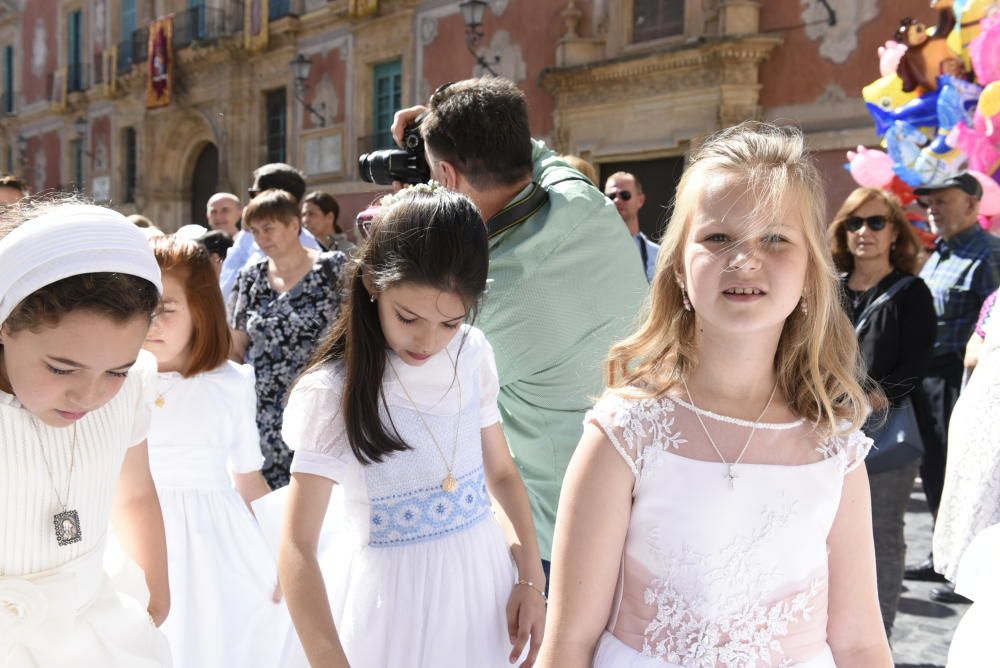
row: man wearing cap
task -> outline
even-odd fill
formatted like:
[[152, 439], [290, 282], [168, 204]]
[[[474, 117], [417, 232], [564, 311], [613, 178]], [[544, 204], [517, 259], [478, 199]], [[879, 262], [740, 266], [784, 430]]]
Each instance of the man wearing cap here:
[[[917, 413], [925, 449], [920, 471], [931, 514], [936, 516], [944, 483], [949, 419], [961, 388], [965, 347], [973, 332], [982, 303], [1000, 284], [1000, 240], [984, 231], [978, 223], [979, 202], [983, 191], [977, 179], [969, 173], [961, 173], [940, 183], [917, 188], [915, 192], [928, 212], [928, 222], [939, 236], [934, 251], [919, 274], [932, 292], [937, 316], [937, 337], [929, 370], [923, 381], [919, 401], [925, 405]], [[943, 577], [934, 572], [932, 555], [922, 563], [905, 569], [907, 579], [943, 581]], [[932, 591], [931, 599], [944, 602], [958, 602], [957, 595], [946, 586]]]

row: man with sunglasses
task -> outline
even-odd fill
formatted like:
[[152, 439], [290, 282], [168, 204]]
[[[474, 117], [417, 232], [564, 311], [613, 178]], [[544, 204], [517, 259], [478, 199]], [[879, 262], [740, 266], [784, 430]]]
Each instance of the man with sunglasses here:
[[[273, 189], [282, 190], [292, 195], [300, 203], [306, 191], [306, 182], [303, 173], [286, 163], [268, 163], [253, 171], [253, 184], [248, 188], [247, 194], [250, 200], [265, 190]], [[251, 235], [245, 230], [239, 230], [233, 238], [234, 242], [223, 263], [220, 276], [220, 285], [224, 300], [227, 304], [241, 269], [262, 258], [263, 254]], [[321, 249], [315, 237], [300, 225], [300, 241], [304, 247], [317, 250]]]
[[[983, 193], [980, 182], [970, 173], [961, 173], [939, 183], [915, 189], [919, 203], [927, 209], [929, 224], [939, 236], [932, 253], [919, 274], [933, 294], [937, 321], [937, 335], [929, 370], [922, 383], [922, 395], [927, 410], [917, 411], [925, 452], [920, 471], [930, 511], [936, 517], [943, 487], [946, 462], [948, 425], [962, 385], [964, 350], [973, 332], [983, 301], [1000, 286], [1000, 240], [984, 231], [978, 222], [979, 202]], [[934, 571], [932, 555], [922, 563], [906, 568], [906, 579], [937, 581], [944, 579]], [[946, 586], [934, 590], [930, 598], [942, 602], [962, 602], [961, 598]]]
[[648, 239], [640, 229], [638, 215], [645, 202], [645, 198], [640, 181], [632, 174], [625, 172], [616, 172], [609, 177], [606, 183], [604, 191], [606, 196], [614, 203], [618, 212], [638, 247], [643, 269], [648, 281], [652, 282], [659, 252], [659, 246]]

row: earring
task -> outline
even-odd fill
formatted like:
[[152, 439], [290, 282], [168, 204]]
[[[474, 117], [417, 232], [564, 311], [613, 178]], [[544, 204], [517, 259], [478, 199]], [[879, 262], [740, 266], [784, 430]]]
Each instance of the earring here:
[[685, 288], [683, 284], [679, 284], [680, 289], [681, 287], [682, 295], [683, 307], [685, 311], [691, 312], [693, 310], [687, 293]]
[[371, 303], [375, 303], [377, 298], [376, 297], [373, 293], [371, 296], [370, 294], [370, 301]]
[[807, 302], [804, 296], [800, 300], [799, 307], [803, 315], [808, 315], [808, 307]]

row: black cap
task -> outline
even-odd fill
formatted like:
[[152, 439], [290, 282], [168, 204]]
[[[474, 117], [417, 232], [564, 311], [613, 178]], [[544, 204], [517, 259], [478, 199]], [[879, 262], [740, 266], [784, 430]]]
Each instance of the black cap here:
[[914, 193], [919, 196], [928, 194], [935, 191], [951, 188], [957, 188], [970, 195], [978, 199], [982, 199], [983, 191], [982, 186], [976, 177], [967, 172], [962, 172], [951, 177], [939, 183], [927, 184], [915, 189]]

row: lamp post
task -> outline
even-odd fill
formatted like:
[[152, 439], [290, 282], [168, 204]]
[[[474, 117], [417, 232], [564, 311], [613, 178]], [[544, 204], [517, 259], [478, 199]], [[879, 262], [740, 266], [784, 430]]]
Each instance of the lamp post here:
[[312, 59], [300, 52], [290, 63], [294, 80], [294, 94], [295, 98], [303, 107], [307, 111], [315, 117], [320, 127], [325, 127], [325, 103], [321, 103], [319, 107], [323, 110], [323, 114], [305, 101], [305, 93], [308, 88], [308, 80], [312, 65]]
[[475, 59], [477, 64], [493, 76], [498, 76], [491, 66], [499, 63], [500, 59], [499, 55], [494, 56], [492, 63], [488, 62], [478, 50], [484, 34], [481, 28], [488, 3], [484, 0], [464, 0], [458, 4], [466, 26], [466, 46]]

